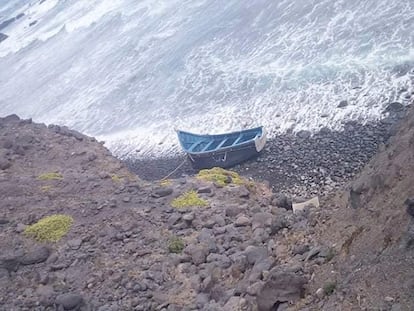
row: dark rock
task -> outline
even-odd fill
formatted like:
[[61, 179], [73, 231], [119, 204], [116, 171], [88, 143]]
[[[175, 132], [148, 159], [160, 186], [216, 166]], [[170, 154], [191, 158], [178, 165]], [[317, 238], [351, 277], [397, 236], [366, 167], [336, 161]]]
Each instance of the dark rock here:
[[311, 136], [311, 132], [306, 130], [300, 130], [302, 131], [298, 131], [296, 134], [296, 136], [302, 139], [307, 139]]
[[253, 215], [252, 222], [252, 230], [254, 230], [257, 228], [264, 228], [269, 227], [272, 225], [273, 215], [270, 213], [265, 212], [261, 212]]
[[9, 223], [9, 220], [5, 219], [0, 219], [0, 225], [4, 225]]
[[0, 259], [0, 269], [5, 269], [10, 272], [16, 272], [18, 269], [20, 265], [19, 257], [6, 257], [2, 259]]
[[340, 101], [340, 102], [337, 107], [338, 108], [343, 108], [347, 106], [348, 106], [348, 102], [347, 100], [344, 100]]
[[29, 27], [31, 27], [37, 24], [38, 21], [36, 20], [34, 21], [30, 23], [29, 22]]
[[406, 206], [406, 212], [412, 217], [414, 217], [414, 198], [409, 198], [404, 202]]
[[77, 294], [69, 293], [67, 294], [62, 294], [57, 296], [56, 299], [56, 303], [58, 306], [62, 306], [65, 310], [72, 310], [76, 308], [82, 304], [83, 300], [82, 296], [81, 296]]
[[0, 42], [1, 42], [7, 39], [9, 37], [5, 34], [0, 32]]
[[5, 268], [1, 268], [0, 266], [0, 280], [3, 279], [8, 279], [9, 277], [9, 271]]
[[302, 255], [307, 252], [309, 251], [309, 246], [307, 245], [295, 245], [292, 250], [292, 254], [295, 255]]
[[280, 218], [273, 219], [271, 226], [270, 225], [271, 230], [270, 234], [272, 235], [276, 234], [281, 230], [288, 227], [288, 224], [285, 218], [283, 217], [278, 217]]
[[211, 187], [207, 186], [206, 187], [202, 187], [198, 188], [197, 192], [200, 194], [204, 194], [202, 193], [207, 194], [212, 193], [212, 191]]
[[184, 252], [190, 255], [193, 263], [196, 265], [198, 265], [202, 264], [206, 262], [206, 259], [209, 253], [209, 250], [207, 246], [203, 244], [199, 244], [201, 245], [190, 245], [185, 248]]
[[266, 248], [262, 247], [254, 246], [250, 245], [245, 249], [244, 253], [246, 257], [249, 264], [253, 265], [260, 261], [261, 261], [267, 258], [268, 256], [268, 252]]
[[49, 256], [50, 254], [50, 250], [46, 247], [41, 247], [27, 253], [22, 257], [19, 260], [22, 265], [30, 265], [45, 262]]
[[287, 210], [292, 210], [292, 200], [290, 199], [285, 195], [281, 195], [277, 197], [275, 197], [272, 199], [272, 203], [276, 206], [280, 208], [283, 208]]
[[3, 148], [7, 149], [11, 149], [13, 146], [13, 141], [9, 139], [5, 139], [4, 141], [3, 139], [3, 145], [2, 143]]
[[242, 211], [242, 209], [238, 206], [230, 206], [225, 208], [225, 215], [229, 217], [235, 217], [241, 213]]
[[266, 281], [262, 288], [259, 292], [256, 299], [258, 307], [258, 311], [267, 311], [278, 310], [278, 305], [287, 302], [294, 302], [302, 298], [304, 294], [304, 286], [306, 283], [306, 279], [302, 277], [295, 274], [286, 272], [275, 271], [270, 273], [268, 281]]
[[168, 187], [163, 187], [155, 189], [151, 195], [152, 197], [159, 198], [168, 196], [172, 194], [173, 193], [173, 189]]
[[386, 107], [385, 112], [392, 112], [390, 113], [401, 112], [403, 109], [404, 111], [404, 105], [398, 102], [392, 102]]
[[10, 161], [6, 159], [1, 159], [0, 157], [0, 170], [5, 170], [11, 167], [11, 163], [12, 165], [11, 161]]

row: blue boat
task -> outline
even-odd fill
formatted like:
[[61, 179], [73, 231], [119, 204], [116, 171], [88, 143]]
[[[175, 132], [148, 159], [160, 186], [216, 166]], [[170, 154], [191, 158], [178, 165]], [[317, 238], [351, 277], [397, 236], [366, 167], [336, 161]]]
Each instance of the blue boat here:
[[217, 167], [228, 168], [254, 157], [258, 155], [263, 149], [266, 142], [266, 132], [263, 127], [259, 127], [250, 129], [223, 134], [211, 135], [205, 135], [195, 134], [179, 130], [176, 131], [182, 148], [187, 155], [194, 169], [203, 169]]

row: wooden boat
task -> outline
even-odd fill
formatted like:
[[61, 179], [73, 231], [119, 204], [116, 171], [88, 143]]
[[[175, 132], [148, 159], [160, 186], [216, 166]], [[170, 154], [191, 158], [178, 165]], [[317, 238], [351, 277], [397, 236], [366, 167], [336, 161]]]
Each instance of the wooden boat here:
[[192, 164], [193, 168], [198, 169], [217, 167], [227, 168], [233, 166], [258, 155], [263, 149], [266, 142], [266, 133], [263, 127], [258, 127], [241, 131], [215, 135], [203, 135], [195, 134], [179, 130], [176, 131], [182, 148], [187, 154]]

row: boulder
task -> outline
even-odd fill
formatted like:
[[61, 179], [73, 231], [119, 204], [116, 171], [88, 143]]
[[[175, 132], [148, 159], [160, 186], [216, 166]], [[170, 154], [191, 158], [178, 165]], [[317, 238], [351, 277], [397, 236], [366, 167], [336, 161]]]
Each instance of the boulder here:
[[57, 306], [61, 306], [65, 310], [73, 310], [80, 306], [83, 302], [83, 298], [80, 295], [72, 293], [68, 293], [66, 294], [62, 294], [57, 296], [55, 301]]
[[304, 294], [304, 286], [307, 282], [305, 278], [290, 272], [278, 271], [272, 271], [269, 276], [269, 279], [265, 283], [257, 295], [256, 300], [258, 307], [258, 311], [268, 311], [277, 310], [278, 305], [288, 302], [295, 302], [302, 298]]
[[27, 253], [22, 257], [18, 261], [23, 265], [30, 265], [45, 262], [49, 256], [50, 254], [50, 250], [46, 247], [35, 248], [34, 250]]

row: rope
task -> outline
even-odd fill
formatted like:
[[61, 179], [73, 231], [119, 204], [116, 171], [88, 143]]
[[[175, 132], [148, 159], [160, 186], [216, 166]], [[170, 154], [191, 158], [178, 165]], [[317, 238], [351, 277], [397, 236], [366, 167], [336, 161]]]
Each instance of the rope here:
[[185, 158], [182, 162], [182, 163], [177, 166], [174, 170], [167, 175], [158, 181], [162, 181], [166, 179], [176, 172], [179, 169], [186, 163], [187, 159]]

